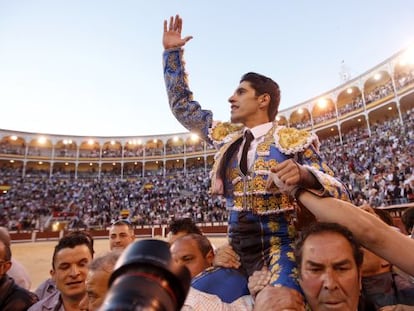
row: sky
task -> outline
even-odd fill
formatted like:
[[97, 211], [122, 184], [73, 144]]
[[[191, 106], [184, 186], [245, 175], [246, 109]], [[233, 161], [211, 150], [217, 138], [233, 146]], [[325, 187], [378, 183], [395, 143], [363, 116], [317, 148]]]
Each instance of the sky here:
[[272, 77], [280, 86], [282, 94], [281, 109], [286, 109], [322, 94], [341, 84], [340, 75], [342, 63], [353, 78], [362, 74], [414, 42], [414, 0], [377, 1], [371, 0], [326, 1], [236, 0], [10, 0], [0, 0], [0, 129], [52, 134], [94, 136], [145, 136], [188, 132], [173, 116], [169, 108], [164, 84], [162, 66], [162, 43], [163, 21], [178, 13], [183, 19], [183, 35], [195, 37], [186, 45], [184, 55], [190, 86], [196, 99], [205, 108], [213, 111], [215, 120], [228, 121], [230, 114], [229, 97], [237, 86], [240, 78], [245, 72], [254, 71]]

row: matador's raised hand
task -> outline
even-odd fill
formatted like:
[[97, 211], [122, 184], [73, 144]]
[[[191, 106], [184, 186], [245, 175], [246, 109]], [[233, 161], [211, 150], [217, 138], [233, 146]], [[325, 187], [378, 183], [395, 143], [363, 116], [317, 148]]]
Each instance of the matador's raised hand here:
[[171, 16], [168, 24], [167, 20], [165, 20], [164, 21], [163, 43], [164, 49], [167, 49], [184, 46], [187, 42], [193, 38], [192, 36], [187, 36], [183, 38], [181, 37], [182, 25], [182, 20], [179, 15], [174, 16], [176, 17]]

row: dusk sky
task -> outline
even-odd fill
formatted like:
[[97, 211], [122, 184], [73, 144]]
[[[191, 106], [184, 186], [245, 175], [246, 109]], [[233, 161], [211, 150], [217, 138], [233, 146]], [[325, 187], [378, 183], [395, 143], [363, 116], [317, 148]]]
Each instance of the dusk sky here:
[[183, 17], [183, 34], [195, 37], [186, 46], [184, 55], [191, 89], [204, 108], [213, 110], [215, 120], [228, 121], [230, 113], [228, 99], [238, 84], [240, 78], [245, 72], [254, 71], [270, 76], [279, 83], [282, 91], [281, 109], [291, 107], [332, 89], [341, 84], [339, 72], [343, 61], [352, 77], [358, 76], [414, 42], [414, 0], [376, 1], [317, 1], [173, 0], [152, 0], [148, 1], [130, 0], [0, 0], [0, 129], [57, 134], [95, 136], [137, 136], [187, 132], [174, 118], [168, 106], [162, 71], [162, 42], [163, 20], [178, 13]]

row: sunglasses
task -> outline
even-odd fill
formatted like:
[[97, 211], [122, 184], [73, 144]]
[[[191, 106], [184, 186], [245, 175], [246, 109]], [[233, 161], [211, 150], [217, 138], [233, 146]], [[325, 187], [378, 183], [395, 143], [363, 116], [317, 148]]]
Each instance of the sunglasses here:
[[131, 227], [132, 223], [129, 219], [119, 219], [112, 223], [112, 225], [123, 224], [130, 225]]

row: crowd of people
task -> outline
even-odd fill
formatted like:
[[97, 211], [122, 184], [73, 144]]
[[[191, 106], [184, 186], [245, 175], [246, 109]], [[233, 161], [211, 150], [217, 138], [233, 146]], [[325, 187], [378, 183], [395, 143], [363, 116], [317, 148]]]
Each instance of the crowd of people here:
[[[180, 171], [166, 177], [160, 175], [140, 177], [133, 181], [120, 179], [116, 176], [108, 175], [100, 179], [79, 178], [75, 180], [61, 177], [57, 174], [51, 177], [46, 173], [42, 175], [36, 174], [23, 178], [12, 169], [1, 169], [0, 183], [10, 185], [12, 189], [0, 197], [0, 225], [6, 226], [11, 230], [45, 230], [52, 215], [67, 216], [71, 228], [81, 227], [88, 228], [105, 228], [125, 210], [129, 211], [135, 225], [166, 224], [170, 218], [190, 217], [197, 222], [225, 222], [228, 214], [223, 201], [220, 197], [209, 196], [210, 184], [210, 175], [202, 168], [196, 168], [185, 173]], [[353, 194], [353, 201], [356, 205], [369, 204], [374, 207], [402, 204], [414, 201], [414, 157], [412, 152], [414, 143], [414, 110], [408, 110], [403, 116], [403, 125], [396, 118], [371, 126], [371, 136], [366, 128], [355, 128], [345, 135], [341, 144], [335, 137], [322, 140], [320, 149], [328, 164], [334, 171], [336, 176], [347, 185]]]
[[388, 120], [371, 126], [371, 136], [366, 129], [355, 128], [348, 133], [341, 144], [333, 138], [329, 138], [321, 142], [321, 151], [340, 180], [346, 183], [354, 195], [354, 204], [359, 205], [367, 203], [374, 207], [385, 206], [413, 202], [414, 176], [414, 157], [412, 152], [414, 144], [414, 109], [406, 111], [403, 117], [403, 125], [396, 119]]
[[[173, 219], [168, 225], [168, 236], [165, 241], [150, 239], [136, 239], [132, 224], [127, 220], [119, 220], [110, 226], [108, 236], [108, 251], [96, 254], [94, 248], [94, 241], [88, 231], [70, 231], [56, 243], [51, 260], [51, 271], [44, 271], [45, 280], [35, 288], [31, 288], [30, 274], [12, 255], [10, 237], [6, 228], [0, 226], [0, 309], [7, 311], [79, 310], [86, 311], [109, 310], [158, 310], [159, 305], [168, 306], [168, 310], [198, 311], [209, 310], [237, 311], [294, 310], [353, 310], [414, 311], [414, 283], [412, 261], [413, 240], [408, 238], [373, 210], [368, 211], [356, 208], [349, 203], [331, 198], [321, 198], [303, 189], [296, 197], [321, 221], [305, 227], [295, 241], [294, 255], [299, 270], [298, 279], [303, 293], [286, 287], [270, 286], [271, 274], [266, 266], [248, 276], [242, 273], [240, 258], [228, 243], [216, 248], [191, 218]], [[403, 219], [407, 232], [414, 232], [414, 207], [405, 211]], [[162, 286], [157, 286], [167, 270], [169, 274]], [[170, 283], [175, 285], [173, 289], [169, 289]], [[167, 293], [170, 298], [163, 297]]]
[[2, 209], [2, 225], [6, 225], [12, 230], [20, 229], [24, 230], [39, 229], [46, 229], [48, 220], [54, 216], [69, 220], [69, 228], [103, 228], [107, 227], [113, 220], [118, 218], [123, 210], [128, 210], [135, 225], [166, 224], [170, 218], [187, 216], [193, 218], [199, 222], [222, 222], [226, 220], [226, 211], [220, 198], [213, 198], [208, 194], [209, 180], [208, 175], [199, 170], [185, 174], [181, 173], [167, 178], [160, 176], [145, 177], [134, 181], [122, 180], [114, 178], [69, 180], [55, 177], [17, 178], [3, 178], [12, 187], [8, 193], [0, 197]]

